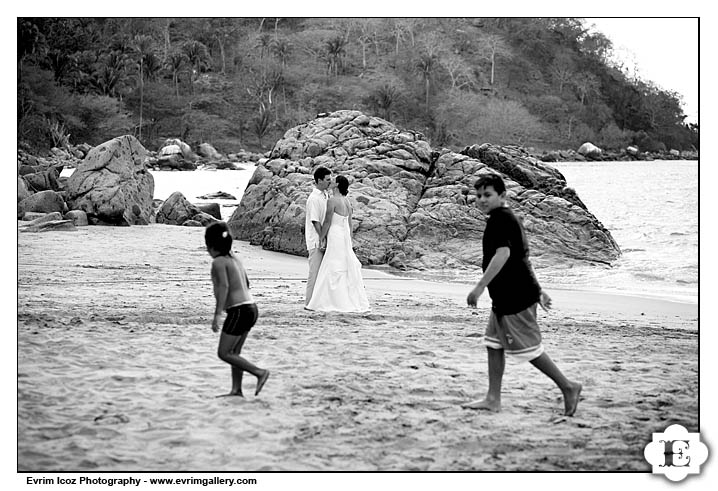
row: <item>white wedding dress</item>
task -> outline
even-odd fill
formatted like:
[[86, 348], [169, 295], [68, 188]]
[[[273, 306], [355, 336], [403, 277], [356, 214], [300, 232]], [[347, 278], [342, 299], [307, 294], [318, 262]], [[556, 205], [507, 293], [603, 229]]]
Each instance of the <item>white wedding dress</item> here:
[[361, 265], [352, 248], [352, 242], [349, 228], [348, 217], [334, 212], [327, 236], [327, 247], [319, 270], [311, 299], [306, 308], [310, 310], [329, 312], [366, 312], [370, 310], [361, 273]]

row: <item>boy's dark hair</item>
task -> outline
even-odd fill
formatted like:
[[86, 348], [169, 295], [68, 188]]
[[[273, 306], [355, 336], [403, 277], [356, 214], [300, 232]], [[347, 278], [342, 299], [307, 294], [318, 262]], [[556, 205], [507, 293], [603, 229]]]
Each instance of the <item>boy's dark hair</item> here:
[[506, 191], [505, 183], [502, 178], [499, 174], [491, 173], [480, 176], [474, 184], [474, 186], [477, 191], [481, 188], [492, 186], [496, 193], [500, 195]]
[[222, 221], [218, 221], [207, 226], [205, 232], [205, 242], [207, 246], [217, 251], [222, 255], [230, 255], [233, 240], [229, 229], [226, 223]]
[[314, 177], [315, 183], [317, 183], [321, 180], [325, 178], [326, 176], [331, 174], [331, 172], [328, 168], [321, 166], [314, 171]]
[[336, 177], [336, 179], [337, 187], [342, 195], [346, 196], [348, 192], [349, 183], [348, 179], [344, 176], [340, 175]]

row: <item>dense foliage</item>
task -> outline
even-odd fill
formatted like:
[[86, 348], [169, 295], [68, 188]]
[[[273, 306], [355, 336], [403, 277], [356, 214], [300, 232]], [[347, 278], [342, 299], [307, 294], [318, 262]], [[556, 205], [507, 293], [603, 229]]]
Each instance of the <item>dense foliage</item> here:
[[685, 124], [680, 96], [646, 81], [633, 79], [611, 59], [611, 43], [603, 34], [590, 32], [579, 18], [161, 18], [18, 18], [18, 142], [38, 150], [69, 143], [96, 143], [129, 132], [153, 150], [166, 138], [178, 137], [191, 144], [210, 142], [220, 151], [265, 150], [289, 128], [312, 119], [318, 113], [353, 108], [425, 134], [433, 146], [461, 147], [475, 143], [518, 144], [543, 149], [576, 147], [587, 140], [609, 150], [636, 144], [643, 150], [698, 149], [698, 126]]

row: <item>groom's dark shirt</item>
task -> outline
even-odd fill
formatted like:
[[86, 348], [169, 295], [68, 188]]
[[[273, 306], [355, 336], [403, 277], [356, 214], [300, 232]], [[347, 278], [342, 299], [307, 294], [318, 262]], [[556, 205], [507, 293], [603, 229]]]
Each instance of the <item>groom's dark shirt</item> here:
[[488, 285], [489, 294], [492, 300], [492, 308], [497, 315], [503, 315], [514, 314], [522, 311], [539, 301], [540, 293], [540, 287], [529, 262], [529, 247], [522, 225], [512, 211], [506, 207], [500, 207], [490, 211], [482, 241], [483, 257], [481, 268], [485, 271], [498, 248], [509, 247], [510, 251], [510, 256], [499, 272]]

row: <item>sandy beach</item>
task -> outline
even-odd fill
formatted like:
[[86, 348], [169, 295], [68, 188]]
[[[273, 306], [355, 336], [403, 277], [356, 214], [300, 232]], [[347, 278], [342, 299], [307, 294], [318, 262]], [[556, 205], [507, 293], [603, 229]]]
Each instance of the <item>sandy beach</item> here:
[[671, 424], [681, 424], [690, 432], [698, 432], [698, 305], [657, 299], [553, 289], [554, 310], [540, 315], [546, 349], [567, 376], [584, 383], [582, 398], [574, 418], [564, 417], [560, 390], [528, 363], [508, 360], [504, 377], [503, 412], [495, 414], [462, 409], [461, 404], [483, 396], [487, 386], [487, 362], [482, 337], [490, 306], [486, 295], [475, 310], [465, 306], [470, 285], [401, 278], [376, 270], [364, 269], [371, 314], [325, 314], [303, 311], [307, 259], [271, 252], [237, 241], [234, 247], [247, 268], [261, 315], [244, 346], [243, 355], [272, 374], [260, 396], [254, 397], [255, 378], [245, 374], [244, 398], [216, 398], [230, 389], [230, 368], [216, 357], [218, 335], [209, 329], [214, 302], [209, 275], [210, 259], [203, 245], [203, 229], [151, 224], [144, 227], [83, 227], [74, 232], [18, 233], [18, 471], [106, 471], [630, 471], [651, 472], [642, 451], [653, 435]]

